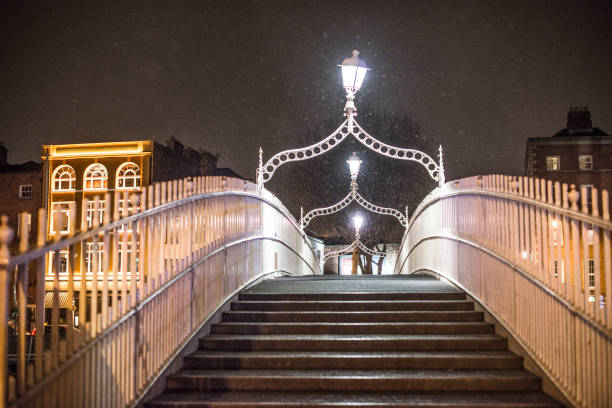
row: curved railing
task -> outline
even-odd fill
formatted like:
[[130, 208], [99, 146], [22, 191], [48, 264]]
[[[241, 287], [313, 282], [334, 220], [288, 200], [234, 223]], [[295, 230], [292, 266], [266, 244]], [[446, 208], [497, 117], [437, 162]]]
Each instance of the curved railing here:
[[607, 191], [577, 191], [571, 186], [538, 179], [497, 175], [468, 178], [448, 183], [428, 195], [415, 211], [402, 242], [395, 273], [411, 273], [421, 270], [433, 271], [455, 283], [474, 297], [497, 318], [532, 357], [570, 402], [578, 407], [612, 407], [612, 296], [610, 203]]
[[[95, 216], [93, 228], [89, 229], [84, 215], [77, 235], [74, 209], [70, 217], [72, 235], [46, 243], [46, 215], [43, 209], [39, 213], [38, 247], [29, 250], [27, 229], [21, 230], [20, 253], [9, 258], [7, 248], [10, 232], [5, 219], [0, 227], [0, 274], [4, 300], [7, 293], [7, 272], [17, 270], [19, 316], [25, 316], [33, 308], [34, 320], [20, 319], [14, 335], [7, 336], [8, 313], [2, 313], [2, 361], [0, 406], [131, 406], [137, 403], [179, 351], [202, 327], [215, 310], [247, 283], [276, 271], [290, 271], [295, 274], [321, 274], [319, 263], [310, 244], [291, 215], [273, 196], [242, 180], [213, 177], [160, 183], [130, 195], [116, 196], [112, 220], [108, 210], [101, 213], [102, 222]], [[93, 209], [100, 208], [102, 199], [109, 204], [110, 195], [94, 201]], [[35, 305], [28, 305], [28, 298], [35, 299]]]

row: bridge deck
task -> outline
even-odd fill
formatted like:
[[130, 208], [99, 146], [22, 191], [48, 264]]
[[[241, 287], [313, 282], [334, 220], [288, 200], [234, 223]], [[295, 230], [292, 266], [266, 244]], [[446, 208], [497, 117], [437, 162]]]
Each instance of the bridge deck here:
[[409, 276], [399, 275], [357, 275], [353, 276], [325, 275], [323, 276], [287, 277], [265, 281], [248, 289], [244, 293], [328, 293], [351, 292], [384, 292], [421, 293], [450, 292], [463, 293], [453, 285], [426, 275]]

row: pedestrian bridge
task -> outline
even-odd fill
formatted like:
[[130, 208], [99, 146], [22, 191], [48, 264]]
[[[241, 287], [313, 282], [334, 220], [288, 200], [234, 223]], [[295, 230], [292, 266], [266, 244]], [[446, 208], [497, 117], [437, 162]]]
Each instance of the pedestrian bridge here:
[[[129, 198], [129, 212], [109, 214], [91, 228], [83, 221], [71, 236], [57, 236], [53, 242], [46, 242], [46, 213], [40, 210], [37, 246], [30, 248], [27, 227], [20, 231], [16, 252], [8, 253], [12, 234], [4, 218], [0, 230], [0, 270], [2, 297], [0, 406], [27, 407], [122, 407], [139, 405], [164, 389], [164, 378], [178, 371], [180, 362], [202, 335], [210, 332], [210, 323], [247, 287], [276, 277], [321, 275], [324, 256], [320, 248], [314, 248], [294, 218], [276, 197], [257, 185], [241, 180], [211, 177], [160, 183], [144, 188]], [[611, 228], [608, 192], [593, 190], [591, 200], [570, 186], [532, 178], [490, 175], [443, 183], [425, 198], [409, 219], [395, 268], [398, 276], [424, 272], [440, 277], [457, 291], [465, 292], [501, 329], [567, 403], [579, 407], [612, 407], [612, 295]], [[8, 276], [15, 271], [17, 316], [33, 316], [16, 320], [18, 326], [8, 332]], [[398, 376], [396, 383], [414, 384], [415, 378]], [[392, 393], [379, 384], [377, 390]]]

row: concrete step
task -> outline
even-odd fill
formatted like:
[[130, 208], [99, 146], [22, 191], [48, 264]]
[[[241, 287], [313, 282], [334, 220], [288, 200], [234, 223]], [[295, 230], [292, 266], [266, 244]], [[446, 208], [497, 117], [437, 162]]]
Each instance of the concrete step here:
[[297, 370], [320, 369], [355, 370], [397, 370], [404, 369], [483, 370], [487, 369], [496, 370], [504, 370], [521, 369], [523, 360], [518, 356], [507, 351], [463, 351], [441, 352], [437, 351], [423, 352], [298, 352], [261, 351], [255, 352], [199, 351], [185, 357], [184, 368], [191, 369], [286, 369]]
[[370, 350], [385, 351], [430, 350], [501, 350], [507, 347], [507, 339], [491, 334], [474, 334], [472, 335], [366, 335], [361, 336], [337, 335], [229, 335], [211, 335], [200, 339], [200, 349], [205, 350], [237, 350], [316, 351], [366, 351]]
[[462, 292], [346, 292], [324, 293], [265, 293], [248, 292], [239, 294], [239, 301], [327, 301], [352, 300], [356, 301], [391, 300], [466, 300], [466, 294]]
[[222, 321], [241, 322], [446, 322], [469, 321], [483, 321], [484, 317], [483, 313], [478, 311], [404, 311], [400, 312], [396, 311], [362, 312], [319, 312], [315, 311], [303, 312], [271, 312], [249, 311], [231, 311], [222, 313]]
[[494, 333], [494, 325], [483, 322], [400, 322], [378, 323], [374, 322], [362, 323], [339, 323], [323, 322], [301, 323], [229, 322], [223, 322], [212, 326], [211, 334], [315, 334], [481, 334]]
[[473, 302], [464, 300], [408, 300], [390, 300], [382, 301], [376, 300], [346, 301], [343, 300], [339, 301], [243, 301], [233, 302], [231, 306], [231, 310], [240, 311], [455, 311], [459, 310], [464, 311], [474, 310], [474, 306]]
[[169, 390], [191, 390], [214, 391], [240, 390], [245, 391], [272, 391], [276, 390], [291, 391], [357, 391], [361, 392], [376, 391], [524, 391], [539, 391], [541, 387], [541, 380], [532, 374], [521, 370], [467, 371], [421, 370], [387, 370], [383, 371], [365, 370], [241, 370], [185, 370], [176, 375], [168, 377], [167, 386]]
[[215, 393], [199, 391], [180, 391], [171, 393], [166, 393], [147, 403], [147, 408], [279, 408], [283, 407], [292, 408], [328, 408], [351, 407], [374, 408], [456, 408], [562, 408], [562, 405], [541, 393], [533, 392], [439, 392], [425, 393], [421, 392], [407, 393], [379, 393], [375, 392], [357, 393], [339, 392], [335, 393], [323, 392], [289, 392], [233, 391], [222, 393]]

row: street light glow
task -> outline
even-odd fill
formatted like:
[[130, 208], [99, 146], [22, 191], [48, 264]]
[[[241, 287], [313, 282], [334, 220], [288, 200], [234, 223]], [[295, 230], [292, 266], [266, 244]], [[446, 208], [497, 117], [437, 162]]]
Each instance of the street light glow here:
[[353, 94], [360, 89], [368, 69], [364, 61], [358, 57], [360, 51], [354, 50], [352, 53], [352, 57], [344, 59], [340, 66], [342, 72], [343, 86], [346, 90], [348, 94]]
[[362, 162], [356, 154], [354, 151], [351, 156], [347, 161], [350, 170], [351, 178], [356, 178], [359, 172], [360, 166]]
[[357, 214], [353, 216], [353, 221], [355, 228], [357, 232], [359, 231], [363, 223], [363, 218], [361, 215]]

